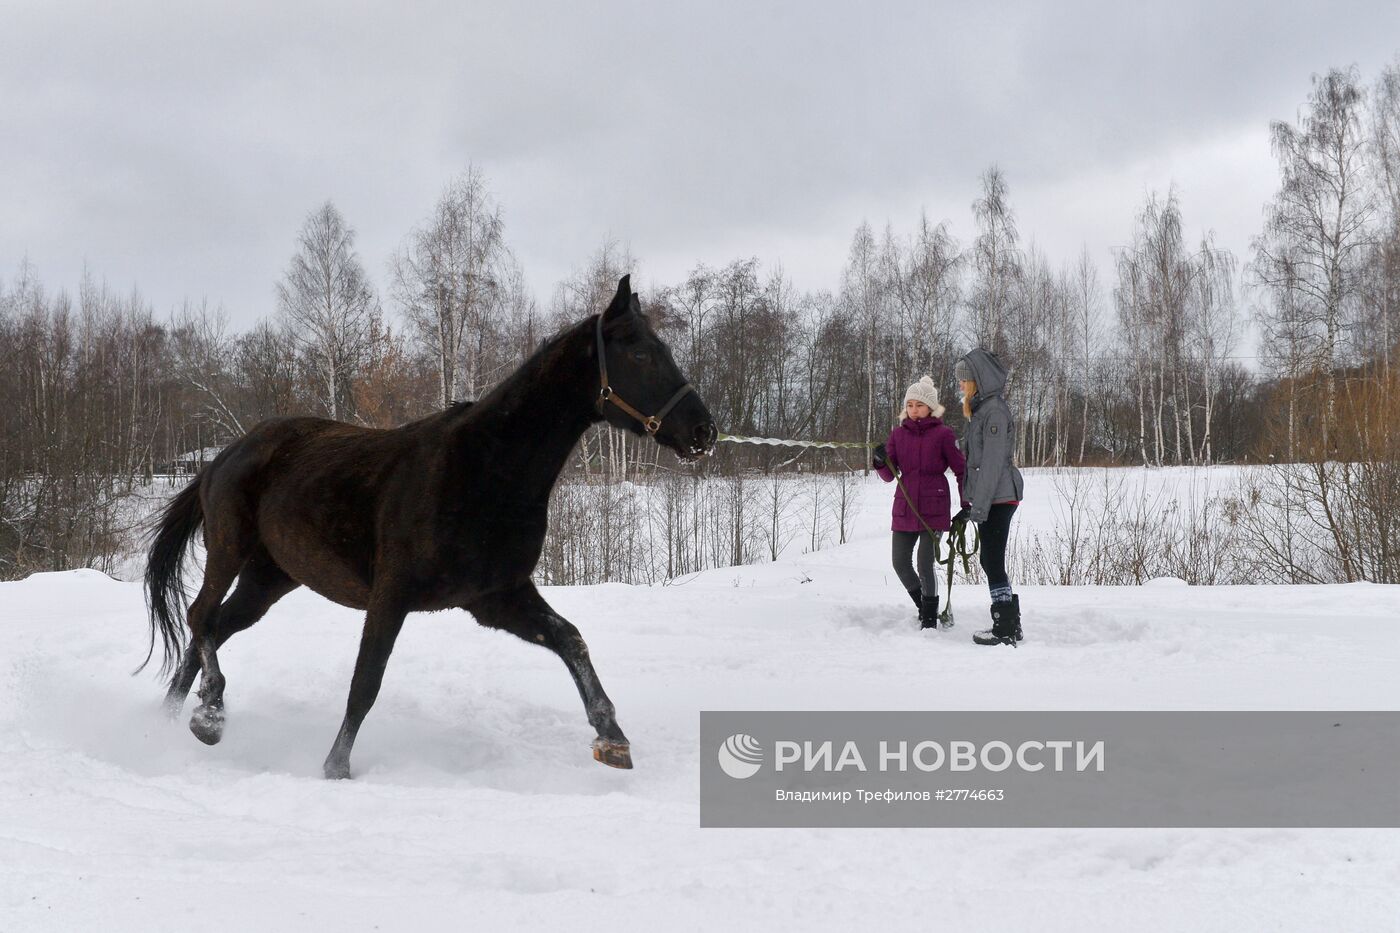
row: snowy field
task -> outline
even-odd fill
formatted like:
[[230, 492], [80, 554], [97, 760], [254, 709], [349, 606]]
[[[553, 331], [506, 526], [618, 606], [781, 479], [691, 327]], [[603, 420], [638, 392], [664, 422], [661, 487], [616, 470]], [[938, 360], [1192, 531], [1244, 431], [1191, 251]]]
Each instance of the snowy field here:
[[[162, 687], [148, 674], [127, 676], [144, 655], [147, 627], [140, 588], [83, 570], [0, 585], [0, 931], [615, 929], [989, 929], [1400, 930], [1400, 832], [1385, 830], [699, 830], [697, 712], [712, 709], [1400, 709], [1400, 587], [1192, 587], [1161, 580], [1140, 588], [1021, 587], [1027, 641], [1021, 649], [974, 647], [969, 634], [988, 623], [984, 588], [956, 590], [957, 629], [921, 634], [888, 564], [889, 486], [867, 488], [853, 543], [768, 564], [710, 571], [673, 586], [550, 588], [545, 596], [581, 628], [634, 749], [635, 771], [614, 771], [591, 761], [589, 729], [571, 680], [555, 656], [451, 613], [410, 617], [352, 759], [355, 781], [326, 783], [319, 768], [339, 724], [357, 646], [359, 615], [299, 590], [222, 651], [230, 714], [223, 743], [208, 749], [158, 711]], [[1055, 521], [1044, 473], [1030, 480], [1024, 529]]]

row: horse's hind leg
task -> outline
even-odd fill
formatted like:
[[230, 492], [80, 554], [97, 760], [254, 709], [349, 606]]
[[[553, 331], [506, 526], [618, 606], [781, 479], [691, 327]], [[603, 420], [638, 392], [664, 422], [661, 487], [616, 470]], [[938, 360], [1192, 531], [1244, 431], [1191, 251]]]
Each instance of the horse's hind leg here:
[[[233, 635], [255, 624], [275, 602], [299, 585], [283, 572], [262, 548], [240, 570], [237, 585], [228, 599], [212, 613], [208, 623], [214, 634], [216, 648], [221, 646]], [[165, 701], [165, 708], [172, 717], [178, 716], [201, 666], [199, 647], [196, 641], [191, 640], [173, 677]]]
[[[221, 739], [224, 722], [223, 696], [225, 681], [219, 667], [215, 631], [220, 602], [235, 578], [242, 559], [232, 558], [224, 550], [209, 546], [203, 584], [186, 617], [192, 634], [190, 646], [196, 654], [203, 672], [199, 691], [200, 703], [190, 720], [190, 729], [196, 737], [207, 744], [215, 744]], [[182, 661], [180, 673], [184, 673], [186, 665]]]
[[550, 648], [561, 658], [572, 675], [584, 704], [588, 720], [598, 733], [592, 745], [594, 759], [615, 768], [631, 769], [630, 743], [616, 722], [614, 706], [606, 694], [591, 663], [587, 646], [577, 628], [555, 612], [530, 582], [515, 590], [480, 600], [466, 607], [481, 624], [511, 632], [529, 642]]
[[163, 704], [167, 715], [173, 719], [180, 715], [186, 698], [200, 669], [198, 649], [192, 641], [186, 647], [173, 676]]

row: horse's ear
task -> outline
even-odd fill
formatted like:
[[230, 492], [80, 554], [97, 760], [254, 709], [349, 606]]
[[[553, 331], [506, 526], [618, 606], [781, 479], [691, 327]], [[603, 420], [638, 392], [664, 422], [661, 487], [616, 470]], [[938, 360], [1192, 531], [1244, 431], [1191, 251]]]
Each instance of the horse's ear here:
[[631, 304], [635, 299], [630, 287], [630, 275], [624, 275], [619, 281], [617, 291], [609, 306], [604, 313], [604, 321], [611, 321], [628, 312], [631, 308]]
[[631, 312], [639, 316], [642, 316], [642, 310], [639, 298], [634, 292], [630, 298], [629, 308]]

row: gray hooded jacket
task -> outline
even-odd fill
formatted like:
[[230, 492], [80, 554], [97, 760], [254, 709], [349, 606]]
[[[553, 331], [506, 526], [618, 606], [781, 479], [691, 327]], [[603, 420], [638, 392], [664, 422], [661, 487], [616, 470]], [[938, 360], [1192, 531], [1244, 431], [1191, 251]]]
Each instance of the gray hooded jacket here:
[[1009, 408], [1001, 395], [1008, 374], [994, 353], [976, 347], [960, 360], [970, 369], [978, 391], [969, 404], [973, 415], [965, 433], [967, 465], [964, 494], [969, 505], [973, 522], [986, 521], [992, 503], [1021, 501], [1024, 487], [1021, 474], [1012, 461], [1015, 444], [1015, 427]]

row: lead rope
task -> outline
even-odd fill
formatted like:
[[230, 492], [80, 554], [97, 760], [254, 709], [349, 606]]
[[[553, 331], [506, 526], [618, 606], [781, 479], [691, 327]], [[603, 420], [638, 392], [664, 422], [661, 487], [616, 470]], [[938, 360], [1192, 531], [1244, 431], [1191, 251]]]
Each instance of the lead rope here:
[[[899, 474], [895, 472], [895, 479], [906, 501], [932, 539], [935, 550], [934, 561], [947, 567], [946, 580], [947, 602], [939, 617], [940, 628], [951, 628], [955, 624], [951, 606], [955, 561], [961, 557], [965, 574], [971, 575], [970, 562], [980, 549], [980, 532], [974, 524], [971, 547], [968, 546], [966, 533], [967, 521], [961, 522], [953, 526], [948, 533], [948, 553], [946, 559], [942, 555], [940, 535], [929, 526], [915, 506]], [[808, 441], [773, 438], [740, 436], [719, 433], [716, 441], [736, 443], [811, 448], [844, 449], [870, 449], [878, 445], [858, 442]]]
[[813, 448], [844, 449], [869, 449], [877, 445], [858, 442], [809, 441], [759, 437], [738, 436], [720, 433], [716, 440], [723, 442], [762, 445]]

